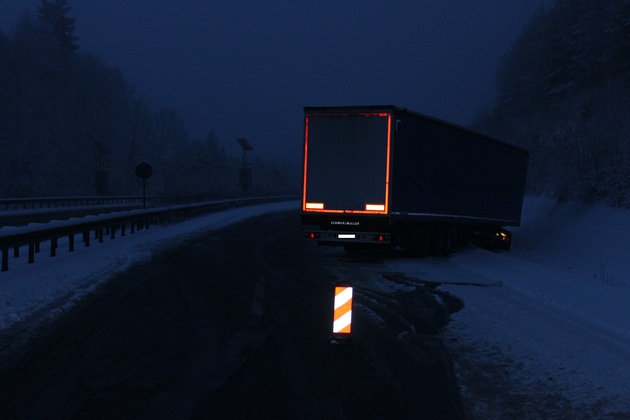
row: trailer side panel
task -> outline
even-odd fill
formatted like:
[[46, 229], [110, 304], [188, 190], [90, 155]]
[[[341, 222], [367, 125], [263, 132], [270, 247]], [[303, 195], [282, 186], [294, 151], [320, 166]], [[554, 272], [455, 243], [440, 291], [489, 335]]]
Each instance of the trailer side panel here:
[[406, 218], [465, 223], [493, 223], [501, 225], [519, 225], [528, 159], [527, 151], [496, 139], [434, 119], [399, 109], [396, 118], [392, 145], [391, 208], [392, 218]]

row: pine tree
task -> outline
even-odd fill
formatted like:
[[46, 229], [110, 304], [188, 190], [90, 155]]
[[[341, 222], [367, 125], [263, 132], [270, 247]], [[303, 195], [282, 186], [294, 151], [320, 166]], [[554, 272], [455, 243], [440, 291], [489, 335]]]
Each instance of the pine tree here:
[[623, 77], [627, 83], [630, 79], [630, 1], [617, 0], [613, 2], [608, 8], [612, 22], [609, 31], [614, 38], [614, 44], [610, 46], [609, 51], [611, 55], [611, 64], [610, 69], [613, 74]]
[[42, 0], [38, 10], [38, 18], [49, 25], [62, 48], [71, 52], [75, 52], [78, 48], [76, 42], [79, 38], [74, 36], [76, 18], [67, 16], [67, 14], [72, 8], [66, 5], [66, 0]]
[[630, 101], [630, 0], [554, 0], [549, 8], [535, 15], [526, 26], [505, 56], [497, 73], [499, 96], [495, 110], [479, 119], [479, 128], [484, 131], [495, 130], [500, 137], [512, 138], [527, 146], [531, 153], [528, 186], [531, 191], [551, 190], [559, 198], [576, 198], [590, 201], [607, 197], [612, 204], [630, 206], [630, 142], [627, 134], [630, 128], [627, 117]]

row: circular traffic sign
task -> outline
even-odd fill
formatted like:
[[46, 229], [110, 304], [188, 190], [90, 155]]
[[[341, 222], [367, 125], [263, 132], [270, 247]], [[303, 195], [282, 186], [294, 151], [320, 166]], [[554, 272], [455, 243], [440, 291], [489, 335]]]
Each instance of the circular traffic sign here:
[[136, 165], [135, 172], [136, 175], [140, 178], [145, 180], [151, 177], [153, 172], [153, 169], [151, 164], [145, 161], [142, 161]]

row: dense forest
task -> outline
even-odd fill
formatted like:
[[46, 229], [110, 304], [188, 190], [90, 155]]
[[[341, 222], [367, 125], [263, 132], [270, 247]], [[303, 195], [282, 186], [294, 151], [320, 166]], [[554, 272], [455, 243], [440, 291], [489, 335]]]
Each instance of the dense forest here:
[[515, 142], [531, 149], [528, 188], [531, 192], [552, 194], [560, 199], [577, 199], [586, 201], [605, 200], [616, 206], [630, 206], [630, 0], [557, 0], [549, 6], [541, 8], [531, 19], [503, 58], [497, 73], [498, 99], [493, 109], [483, 112], [474, 124], [476, 128]]
[[[173, 109], [165, 108], [155, 110], [124, 77], [120, 70], [108, 65], [96, 56], [79, 52], [79, 39], [74, 35], [75, 19], [69, 16], [70, 9], [64, 0], [41, 0], [36, 18], [26, 12], [8, 33], [0, 30], [0, 191], [0, 197], [102, 195], [138, 194], [140, 181], [134, 174], [136, 164], [145, 159], [154, 167], [154, 175], [149, 181], [149, 193], [178, 196], [235, 194], [239, 192], [238, 165], [240, 159], [227, 156], [220, 142], [210, 129], [204, 139], [190, 138], [183, 122]], [[299, 172], [274, 161], [255, 159], [253, 163], [254, 177], [250, 192], [254, 194], [296, 193], [300, 189]]]

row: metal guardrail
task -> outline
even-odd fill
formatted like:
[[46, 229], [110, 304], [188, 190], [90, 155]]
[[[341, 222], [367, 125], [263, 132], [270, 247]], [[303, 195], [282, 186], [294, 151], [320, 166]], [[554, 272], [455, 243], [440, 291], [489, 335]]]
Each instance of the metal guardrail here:
[[113, 240], [118, 233], [122, 236], [126, 236], [127, 232], [133, 234], [137, 231], [148, 228], [151, 224], [168, 222], [177, 219], [189, 218], [206, 213], [214, 212], [236, 207], [273, 202], [286, 201], [300, 198], [296, 196], [274, 196], [272, 197], [256, 197], [204, 202], [190, 205], [171, 206], [147, 210], [134, 210], [112, 215], [104, 215], [78, 220], [63, 221], [52, 223], [48, 226], [29, 226], [10, 229], [8, 233], [4, 234], [0, 231], [0, 249], [2, 254], [1, 271], [7, 271], [9, 267], [9, 251], [13, 249], [13, 257], [18, 259], [21, 246], [28, 246], [28, 263], [34, 263], [41, 242], [50, 241], [50, 257], [56, 256], [59, 238], [68, 237], [68, 251], [73, 252], [75, 248], [75, 236], [80, 234], [85, 247], [89, 247], [93, 233], [95, 241], [102, 242], [107, 235]]
[[[2, 211], [23, 210], [31, 210], [48, 208], [65, 207], [95, 206], [100, 205], [143, 205], [143, 195], [137, 196], [91, 196], [69, 197], [41, 197], [19, 198], [0, 198], [0, 214]], [[149, 195], [146, 197], [147, 203], [151, 205], [180, 204], [223, 199], [237, 198], [232, 195], [218, 194], [213, 195], [195, 196], [173, 196]]]
[[[21, 210], [30, 210], [61, 207], [78, 207], [83, 206], [106, 205], [136, 204], [143, 205], [142, 196], [126, 196], [114, 197], [92, 196], [86, 196], [84, 197], [50, 197], [28, 198], [18, 198], [0, 199], [0, 212], [4, 211]], [[166, 202], [164, 197], [153, 196], [155, 197], [147, 197], [147, 202], [157, 203]]]

